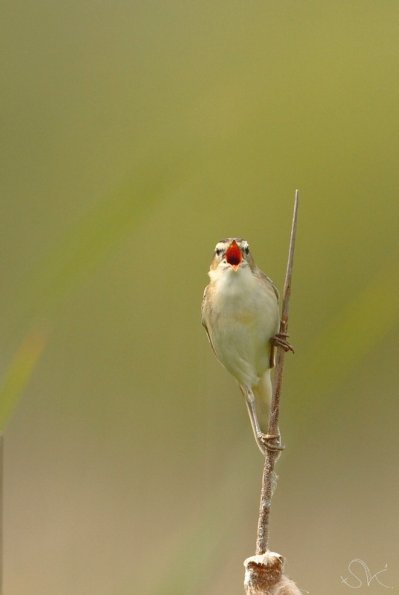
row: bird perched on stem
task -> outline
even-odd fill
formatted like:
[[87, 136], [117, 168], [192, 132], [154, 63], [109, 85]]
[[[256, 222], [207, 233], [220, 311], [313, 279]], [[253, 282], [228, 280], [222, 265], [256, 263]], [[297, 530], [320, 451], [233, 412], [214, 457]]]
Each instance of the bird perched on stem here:
[[271, 279], [260, 270], [255, 263], [246, 240], [239, 238], [228, 238], [217, 243], [209, 272], [210, 281], [204, 292], [202, 304], [202, 323], [207, 332], [209, 340], [217, 358], [237, 380], [244, 396], [256, 442], [261, 452], [265, 454], [267, 449], [280, 449], [274, 442], [279, 436], [267, 435], [268, 412], [272, 394], [271, 371], [274, 365], [275, 346], [279, 346], [286, 350], [292, 350], [284, 335], [279, 334], [279, 294]]

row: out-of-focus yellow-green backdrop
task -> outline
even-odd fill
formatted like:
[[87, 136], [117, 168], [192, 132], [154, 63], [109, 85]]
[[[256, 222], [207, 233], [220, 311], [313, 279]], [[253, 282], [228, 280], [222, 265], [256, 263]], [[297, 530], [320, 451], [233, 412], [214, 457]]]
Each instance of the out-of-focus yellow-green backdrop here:
[[[273, 502], [271, 548], [287, 557], [287, 572], [305, 592], [329, 595], [349, 593], [356, 584], [372, 595], [386, 592], [379, 582], [399, 589], [398, 453], [399, 191], [399, 7], [397, 2], [345, 1], [162, 2], [7, 0], [2, 5], [2, 68], [1, 329], [1, 419], [5, 435], [4, 518], [4, 585], [7, 595], [218, 595], [242, 593], [243, 561], [254, 549], [262, 460], [255, 446], [239, 388], [213, 357], [200, 322], [200, 303], [215, 242], [224, 236], [239, 235], [249, 239], [258, 264], [282, 287], [295, 187], [302, 191], [290, 324], [296, 355], [287, 357], [281, 423], [286, 449], [278, 465], [279, 481]], [[364, 568], [362, 560], [372, 575], [389, 566], [368, 585]]]

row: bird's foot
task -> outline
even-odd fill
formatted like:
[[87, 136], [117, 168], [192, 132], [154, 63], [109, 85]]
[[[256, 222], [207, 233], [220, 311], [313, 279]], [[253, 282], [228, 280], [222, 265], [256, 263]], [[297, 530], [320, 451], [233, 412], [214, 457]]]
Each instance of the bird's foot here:
[[294, 349], [292, 345], [287, 341], [288, 335], [287, 333], [279, 332], [271, 339], [272, 344], [275, 346], [280, 347], [286, 352], [290, 351], [294, 354]]
[[263, 453], [266, 454], [266, 451], [282, 451], [285, 447], [281, 443], [281, 438], [280, 434], [269, 434], [259, 433], [258, 438], [259, 444]]

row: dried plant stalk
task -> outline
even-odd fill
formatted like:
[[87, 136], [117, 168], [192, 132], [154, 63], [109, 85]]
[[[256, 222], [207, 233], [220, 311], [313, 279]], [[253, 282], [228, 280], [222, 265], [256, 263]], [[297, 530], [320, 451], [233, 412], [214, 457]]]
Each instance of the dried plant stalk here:
[[[276, 553], [268, 551], [269, 533], [269, 522], [271, 503], [275, 480], [274, 467], [280, 451], [275, 449], [268, 448], [266, 453], [263, 471], [258, 523], [256, 546], [256, 555], [245, 560], [244, 565], [246, 570], [244, 583], [247, 595], [252, 595], [266, 593], [271, 594], [283, 588], [286, 595], [300, 593], [296, 585], [282, 574], [283, 562], [283, 557]], [[290, 299], [298, 213], [299, 197], [299, 191], [296, 189], [286, 274], [283, 293], [282, 312], [280, 324], [280, 335], [287, 336], [288, 326], [289, 303]], [[285, 353], [284, 349], [278, 347], [276, 367], [274, 378], [274, 388], [269, 418], [268, 435], [276, 436], [276, 446], [280, 445], [279, 421], [280, 403]]]

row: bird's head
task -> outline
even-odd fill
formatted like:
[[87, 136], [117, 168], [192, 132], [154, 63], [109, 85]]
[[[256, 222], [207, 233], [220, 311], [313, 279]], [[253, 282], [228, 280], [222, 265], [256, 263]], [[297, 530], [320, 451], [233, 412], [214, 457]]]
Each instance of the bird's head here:
[[216, 245], [213, 259], [211, 263], [211, 271], [222, 270], [231, 270], [236, 272], [242, 268], [249, 266], [253, 268], [254, 264], [252, 256], [250, 252], [249, 245], [247, 241], [241, 238], [228, 238], [218, 242]]

